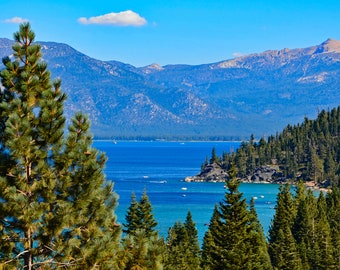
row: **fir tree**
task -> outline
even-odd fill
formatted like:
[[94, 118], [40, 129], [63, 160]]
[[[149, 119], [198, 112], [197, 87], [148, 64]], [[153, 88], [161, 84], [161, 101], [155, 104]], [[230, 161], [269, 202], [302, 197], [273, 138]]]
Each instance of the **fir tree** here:
[[217, 269], [218, 260], [217, 262], [215, 258], [214, 254], [218, 253], [219, 246], [216, 246], [212, 232], [213, 231], [217, 230], [217, 229], [219, 225], [219, 216], [218, 207], [219, 206], [215, 205], [212, 216], [210, 220], [208, 229], [205, 234], [203, 239], [202, 250], [202, 258], [201, 263], [202, 269], [208, 270], [213, 269]]
[[158, 237], [158, 233], [155, 229], [157, 223], [152, 213], [152, 206], [147, 195], [146, 191], [145, 189], [139, 201], [137, 201], [134, 192], [131, 197], [131, 202], [126, 217], [126, 223], [122, 225], [125, 227], [124, 231], [126, 234], [122, 242], [122, 246], [119, 253], [120, 263], [120, 269], [163, 269], [163, 256], [165, 249], [164, 239]]
[[333, 249], [334, 253], [333, 258], [334, 256], [334, 261], [336, 265], [340, 266], [340, 192], [339, 188], [335, 187], [333, 187], [331, 192], [328, 193], [326, 198], [327, 202], [327, 212], [328, 220], [331, 231]]
[[188, 235], [189, 246], [190, 256], [188, 259], [190, 265], [191, 265], [192, 269], [200, 269], [200, 259], [201, 255], [200, 248], [198, 240], [198, 233], [196, 228], [196, 224], [194, 222], [192, 218], [192, 216], [190, 210], [187, 214], [186, 219], [184, 225]]
[[197, 269], [191, 265], [188, 259], [191, 257], [189, 246], [189, 238], [187, 230], [182, 222], [176, 222], [173, 227], [169, 229], [167, 240], [167, 254], [165, 266], [165, 269], [183, 269], [187, 270], [192, 269]]
[[327, 212], [326, 204], [326, 200], [323, 192], [321, 192], [317, 201], [317, 211], [315, 229], [315, 240], [313, 243], [313, 255], [311, 264], [313, 269], [336, 269], [340, 266], [335, 264], [333, 254], [333, 248], [331, 236], [331, 230], [327, 219], [326, 210]]
[[249, 254], [252, 254], [252, 262], [251, 269], [272, 269], [270, 258], [267, 247], [267, 245], [264, 233], [263, 228], [258, 218], [255, 207], [255, 201], [252, 197], [250, 204], [250, 220], [249, 227], [248, 231], [249, 231], [250, 244], [249, 249], [250, 249]]
[[138, 230], [144, 230], [147, 237], [153, 235], [158, 235], [158, 232], [156, 230], [157, 223], [152, 212], [152, 206], [145, 189], [139, 201], [137, 203], [136, 196], [134, 193], [131, 196], [131, 202], [127, 214], [125, 218], [126, 221], [123, 225], [125, 229], [123, 231], [128, 234], [132, 235]]
[[291, 228], [293, 224], [295, 216], [295, 208], [293, 202], [292, 195], [290, 191], [290, 186], [288, 184], [280, 186], [280, 190], [277, 196], [277, 200], [276, 211], [271, 225], [269, 229], [269, 236], [268, 251], [271, 259], [272, 267], [280, 269], [302, 269], [301, 260], [299, 254], [297, 250], [296, 243], [292, 233]]
[[122, 247], [118, 255], [119, 259], [118, 263], [116, 266], [117, 269], [135, 270], [140, 269], [146, 269], [163, 270], [163, 259], [165, 251], [165, 245], [164, 240], [156, 235], [151, 236], [146, 234], [146, 231], [142, 229], [135, 230], [133, 235], [128, 235], [124, 238], [122, 243]]
[[169, 229], [167, 240], [167, 256], [165, 265], [165, 269], [185, 269], [200, 270], [200, 251], [197, 234], [197, 230], [193, 221], [190, 210], [187, 215], [185, 223], [180, 222], [176, 222], [174, 226]]
[[255, 216], [250, 213], [247, 207], [246, 200], [242, 198], [242, 194], [238, 189], [240, 181], [236, 179], [236, 172], [234, 164], [229, 172], [230, 179], [226, 180], [227, 191], [224, 199], [220, 204], [218, 209], [215, 209], [208, 231], [205, 236], [203, 247], [203, 252], [202, 256], [203, 264], [203, 269], [261, 269], [266, 269], [267, 265], [265, 266], [258, 257], [264, 258], [265, 254], [265, 247], [261, 247], [264, 243], [260, 241], [258, 236], [259, 230], [255, 225]]
[[[306, 190], [303, 185], [301, 189], [301, 194], [297, 208], [297, 214], [295, 218], [293, 223], [292, 232], [297, 244], [297, 248], [299, 252], [302, 263], [303, 269], [307, 270], [311, 268], [311, 262], [313, 259], [313, 247], [312, 245], [315, 240], [316, 230], [315, 226], [317, 209], [316, 208], [316, 200], [314, 195], [311, 190]], [[302, 195], [302, 192], [306, 194]]]
[[137, 201], [135, 193], [133, 193], [132, 192], [130, 205], [127, 211], [127, 213], [125, 217], [126, 223], [122, 226], [126, 229], [123, 229], [123, 232], [127, 234], [133, 234], [136, 230], [141, 228], [141, 221], [139, 217], [139, 205]]
[[220, 163], [220, 160], [216, 153], [216, 149], [217, 148], [213, 147], [210, 160], [209, 161], [210, 164], [216, 163]]
[[152, 212], [152, 206], [146, 192], [146, 190], [144, 190], [144, 191], [141, 198], [139, 202], [139, 206], [138, 217], [140, 221], [141, 227], [141, 229], [145, 230], [146, 235], [147, 237], [153, 235], [158, 235], [158, 233], [155, 229], [158, 223], [157, 223]]
[[35, 36], [29, 23], [20, 25], [19, 31], [14, 34], [15, 44], [13, 48], [14, 61], [7, 57], [3, 61], [5, 68], [1, 73], [1, 82], [5, 89], [1, 96], [0, 104], [1, 148], [6, 160], [6, 166], [1, 166], [0, 179], [0, 260], [3, 267], [26, 269], [71, 267], [75, 269], [97, 267], [104, 269], [110, 269], [113, 263], [121, 228], [115, 222], [114, 209], [116, 205], [116, 198], [111, 184], [106, 184], [103, 172], [106, 157], [91, 146], [92, 138], [89, 132], [89, 120], [80, 113], [74, 117], [67, 136], [64, 133], [63, 103], [66, 97], [60, 89], [60, 81], [51, 83], [49, 71], [46, 64], [42, 62], [40, 45], [34, 43]]

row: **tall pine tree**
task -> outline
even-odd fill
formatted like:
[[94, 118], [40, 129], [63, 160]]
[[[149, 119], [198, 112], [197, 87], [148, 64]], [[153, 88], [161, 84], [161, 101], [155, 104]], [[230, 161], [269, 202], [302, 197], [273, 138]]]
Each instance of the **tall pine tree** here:
[[122, 225], [124, 226], [125, 237], [123, 238], [121, 250], [119, 253], [120, 269], [163, 269], [163, 258], [165, 247], [164, 240], [158, 236], [158, 232], [155, 228], [157, 224], [152, 212], [152, 206], [145, 189], [139, 201], [137, 201], [134, 192], [131, 197], [131, 202], [126, 217], [126, 223]]
[[263, 228], [258, 218], [257, 213], [255, 207], [255, 201], [252, 197], [250, 204], [250, 217], [249, 230], [248, 228], [249, 233], [250, 243], [249, 247], [250, 251], [249, 253], [253, 255], [252, 258], [252, 263], [251, 268], [261, 270], [269, 269], [267, 270], [272, 269], [270, 258], [267, 247], [266, 239], [265, 237]]
[[236, 177], [236, 172], [235, 165], [232, 165], [229, 173], [230, 179], [226, 180], [227, 191], [225, 194], [224, 200], [220, 203], [219, 208], [215, 210], [207, 232], [204, 239], [202, 261], [203, 259], [203, 269], [265, 269], [269, 267], [266, 260], [261, 261], [266, 248], [261, 246], [265, 244], [260, 238], [255, 237], [260, 231], [255, 222], [256, 216], [249, 211], [245, 199], [242, 198], [243, 194], [238, 190], [240, 182]]
[[122, 225], [126, 228], [123, 231], [128, 234], [133, 235], [138, 230], [144, 230], [147, 237], [153, 235], [159, 235], [156, 229], [157, 223], [152, 212], [153, 211], [151, 203], [145, 189], [139, 201], [136, 200], [136, 195], [133, 193], [131, 196], [131, 201], [126, 217], [125, 216], [126, 223]]
[[336, 265], [340, 266], [340, 192], [339, 188], [335, 187], [333, 187], [331, 192], [328, 193], [326, 198], [327, 202], [327, 214], [332, 237], [332, 242], [334, 254], [334, 261]]
[[68, 134], [64, 134], [63, 104], [66, 97], [60, 89], [60, 81], [51, 82], [47, 65], [42, 61], [40, 45], [34, 43], [35, 35], [28, 22], [21, 25], [19, 31], [14, 34], [13, 61], [8, 57], [3, 60], [5, 69], [1, 71], [1, 80], [4, 90], [0, 97], [0, 123], [2, 163], [5, 159], [6, 166], [1, 166], [0, 180], [0, 260], [3, 267], [26, 269], [71, 267], [75, 269], [97, 267], [110, 270], [117, 247], [120, 229], [115, 222], [114, 209], [116, 205], [116, 197], [111, 184], [106, 184], [103, 168], [106, 160], [105, 156], [92, 147], [92, 138], [89, 132], [89, 120], [80, 113], [73, 118]]
[[332, 241], [331, 236], [331, 229], [328, 222], [327, 217], [326, 210], [327, 212], [326, 204], [326, 200], [323, 192], [320, 192], [317, 202], [317, 212], [315, 226], [315, 236], [313, 246], [312, 245], [313, 251], [313, 259], [311, 264], [313, 269], [338, 269], [339, 265], [335, 265]]
[[302, 267], [307, 270], [311, 268], [311, 262], [314, 258], [313, 251], [313, 243], [315, 242], [316, 228], [315, 224], [316, 222], [316, 215], [317, 211], [316, 204], [316, 199], [313, 193], [310, 189], [307, 191], [303, 184], [299, 189], [301, 194], [297, 208], [297, 214], [294, 220], [292, 231], [297, 244], [297, 248], [299, 252], [302, 263]]
[[291, 230], [294, 220], [296, 211], [294, 205], [289, 184], [284, 185], [280, 186], [280, 190], [277, 196], [277, 200], [276, 211], [271, 225], [269, 229], [269, 236], [268, 251], [271, 259], [272, 267], [280, 269], [302, 269], [301, 259], [297, 249], [296, 243]]
[[215, 260], [215, 258], [214, 254], [215, 254], [219, 253], [216, 251], [220, 248], [215, 244], [214, 238], [211, 231], [215, 231], [219, 225], [220, 221], [219, 218], [219, 214], [218, 207], [219, 206], [215, 205], [212, 216], [210, 220], [208, 229], [205, 234], [203, 239], [202, 250], [202, 254], [201, 265], [203, 270], [217, 269], [218, 265], [218, 260]]
[[194, 222], [193, 222], [190, 210], [187, 215], [185, 223], [180, 222], [176, 222], [174, 226], [169, 229], [167, 240], [167, 254], [165, 262], [165, 269], [175, 269], [200, 270], [200, 250], [198, 241], [197, 230]]
[[201, 255], [200, 248], [198, 240], [198, 232], [196, 226], [196, 225], [193, 220], [190, 210], [187, 214], [186, 219], [184, 225], [188, 235], [190, 256], [188, 259], [192, 269], [196, 269], [198, 270], [200, 267], [200, 259]]

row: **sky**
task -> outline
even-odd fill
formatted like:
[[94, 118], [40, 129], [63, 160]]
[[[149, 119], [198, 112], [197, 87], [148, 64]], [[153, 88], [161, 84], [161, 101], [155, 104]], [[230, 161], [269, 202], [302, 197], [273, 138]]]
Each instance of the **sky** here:
[[51, 41], [65, 43], [88, 56], [101, 60], [114, 60], [140, 67], [155, 63], [163, 66], [169, 64], [186, 64], [193, 65], [213, 63], [253, 53], [259, 53], [270, 50], [302, 48], [320, 44], [329, 38], [340, 40], [340, 0], [188, 0], [97, 0], [93, 1], [85, 0], [78, 1], [66, 0], [0, 0], [0, 37], [13, 39], [13, 32], [18, 31], [20, 23], [29, 21], [38, 41]]

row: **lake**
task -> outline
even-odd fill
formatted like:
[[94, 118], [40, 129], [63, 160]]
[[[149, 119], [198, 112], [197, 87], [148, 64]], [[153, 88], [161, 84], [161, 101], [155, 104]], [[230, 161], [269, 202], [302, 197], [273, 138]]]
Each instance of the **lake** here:
[[[136, 194], [138, 201], [145, 188], [152, 205], [154, 215], [158, 223], [157, 228], [161, 235], [166, 237], [169, 227], [174, 225], [176, 221], [184, 222], [188, 211], [192, 213], [193, 219], [197, 226], [199, 239], [201, 243], [213, 212], [214, 206], [223, 200], [225, 192], [224, 183], [188, 183], [183, 181], [186, 176], [192, 176], [200, 172], [200, 168], [206, 157], [210, 158], [214, 146], [218, 155], [235, 150], [239, 147], [240, 142], [174, 142], [154, 141], [150, 142], [140, 141], [94, 141], [94, 147], [106, 153], [108, 159], [105, 170], [107, 179], [114, 182], [115, 191], [119, 196], [119, 205], [116, 210], [119, 223], [124, 223], [127, 209], [130, 204], [132, 191]], [[240, 189], [248, 203], [252, 197], [256, 198], [255, 205], [259, 218], [266, 233], [274, 213], [274, 208], [279, 185], [273, 184], [260, 184], [242, 183]]]

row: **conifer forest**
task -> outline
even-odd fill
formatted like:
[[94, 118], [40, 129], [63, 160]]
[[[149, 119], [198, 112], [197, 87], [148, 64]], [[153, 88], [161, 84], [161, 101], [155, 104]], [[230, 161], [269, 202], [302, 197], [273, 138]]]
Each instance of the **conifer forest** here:
[[[113, 184], [105, 179], [103, 171], [107, 157], [94, 148], [88, 117], [81, 112], [74, 115], [70, 123], [66, 123], [63, 106], [67, 95], [63, 93], [60, 80], [52, 81], [47, 65], [43, 60], [40, 45], [34, 42], [35, 36], [29, 23], [23, 23], [14, 35], [13, 55], [3, 59], [4, 68], [1, 72], [0, 113], [0, 269], [129, 269], [133, 270], [160, 269], [210, 269], [340, 269], [340, 192], [339, 188], [340, 162], [340, 107], [320, 112], [316, 120], [305, 119], [302, 124], [295, 126], [288, 125], [282, 132], [255, 142], [253, 136], [234, 153], [212, 158], [212, 162], [220, 162], [228, 172], [224, 199], [214, 207], [201, 247], [198, 240], [197, 232], [192, 215], [188, 212], [184, 222], [178, 221], [169, 228], [167, 237], [161, 237], [156, 229], [157, 224], [146, 189], [139, 199], [134, 193], [123, 224], [118, 224], [115, 212], [118, 197], [113, 190]], [[275, 164], [282, 170], [284, 179], [278, 193], [273, 220], [266, 238], [256, 212], [253, 199], [249, 204], [239, 190], [241, 179], [262, 164]], [[313, 181], [328, 187], [328, 192], [320, 192], [318, 196], [305, 186], [305, 181]]]

